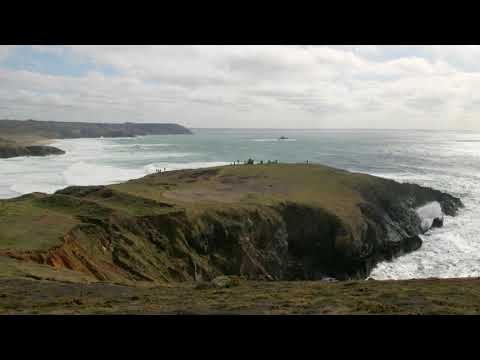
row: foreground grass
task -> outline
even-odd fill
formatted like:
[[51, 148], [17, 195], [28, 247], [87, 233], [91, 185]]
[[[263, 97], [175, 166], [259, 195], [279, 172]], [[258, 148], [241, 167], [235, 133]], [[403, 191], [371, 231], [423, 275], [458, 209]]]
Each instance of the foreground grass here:
[[193, 283], [181, 283], [173, 285], [155, 286], [140, 285], [133, 287], [104, 283], [79, 284], [55, 281], [33, 280], [18, 278], [0, 278], [0, 314], [426, 314], [480, 314], [480, 279], [439, 279], [395, 281], [358, 281], [329, 283], [317, 281], [313, 282], [298, 281], [294, 282], [265, 282], [241, 281], [239, 285], [231, 288], [218, 288], [196, 289]]

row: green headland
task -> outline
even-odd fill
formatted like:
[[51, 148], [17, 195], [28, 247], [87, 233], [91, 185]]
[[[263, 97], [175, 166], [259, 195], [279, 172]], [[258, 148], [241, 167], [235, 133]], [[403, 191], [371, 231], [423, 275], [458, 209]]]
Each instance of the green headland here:
[[[388, 282], [365, 280], [375, 264], [418, 249], [423, 242], [419, 236], [424, 230], [415, 209], [431, 202], [438, 202], [444, 214], [454, 216], [463, 205], [459, 199], [437, 190], [313, 164], [258, 164], [254, 165], [232, 165], [214, 168], [163, 172], [111, 186], [70, 187], [50, 195], [36, 193], [0, 202], [0, 291], [10, 289], [9, 301], [0, 300], [0, 312], [19, 312], [36, 309], [41, 312], [143, 312], [179, 312], [212, 313], [216, 311], [256, 313], [393, 313], [412, 312], [414, 307], [406, 298], [418, 290], [416, 301], [427, 312], [452, 312], [455, 306], [448, 302], [433, 304], [432, 299], [446, 292], [453, 294], [464, 280], [419, 280], [407, 282]], [[75, 294], [73, 302], [42, 307], [33, 294], [42, 287], [53, 295], [58, 291], [72, 294], [83, 289], [92, 289], [92, 296]], [[115, 305], [97, 308], [91, 304], [104, 301], [96, 290], [105, 288], [140, 299], [136, 307], [128, 308], [128, 296]], [[32, 289], [31, 297], [15, 305], [13, 287], [17, 281]], [[460, 309], [476, 313], [477, 307], [469, 307], [476, 293], [464, 291], [465, 298], [453, 297], [455, 302], [465, 301]], [[173, 305], [180, 297], [185, 300], [182, 306]], [[322, 280], [327, 278], [340, 280], [330, 283]]]

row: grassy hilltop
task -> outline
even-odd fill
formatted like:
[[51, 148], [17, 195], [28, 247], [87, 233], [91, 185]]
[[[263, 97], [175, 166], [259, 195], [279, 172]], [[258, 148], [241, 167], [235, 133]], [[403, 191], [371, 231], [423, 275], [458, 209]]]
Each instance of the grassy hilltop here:
[[327, 276], [341, 278], [364, 278], [378, 261], [411, 251], [421, 246], [420, 222], [413, 209], [431, 201], [439, 201], [445, 214], [454, 215], [461, 204], [460, 200], [438, 191], [361, 174], [355, 174], [319, 165], [291, 164], [243, 165], [159, 173], [113, 186], [69, 187], [52, 195], [32, 194], [15, 199], [0, 201], [0, 255], [25, 261], [47, 264], [56, 269], [67, 269], [88, 275], [94, 280], [128, 282], [145, 281], [167, 283], [178, 281], [208, 280], [220, 275], [241, 275], [253, 279], [287, 280], [318, 279]]
[[445, 214], [454, 215], [462, 205], [459, 199], [435, 190], [313, 164], [266, 164], [227, 166], [205, 169], [164, 172], [112, 186], [70, 187], [51, 195], [36, 193], [0, 202], [0, 313], [230, 313], [251, 314], [426, 313], [478, 313], [478, 280], [352, 281], [328, 282], [314, 281], [326, 276], [348, 279], [363, 279], [377, 262], [421, 247], [420, 222], [413, 209], [431, 201], [439, 201]]

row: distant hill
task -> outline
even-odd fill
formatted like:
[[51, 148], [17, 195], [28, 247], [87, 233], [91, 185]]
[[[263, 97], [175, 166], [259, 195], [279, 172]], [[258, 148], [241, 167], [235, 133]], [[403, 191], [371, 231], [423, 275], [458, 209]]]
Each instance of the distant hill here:
[[56, 121], [14, 120], [0, 120], [0, 158], [7, 158], [21, 156], [40, 156], [64, 154], [64, 151], [50, 146], [45, 146], [42, 142], [53, 139], [116, 137], [130, 137], [146, 135], [193, 134], [190, 130], [180, 125], [171, 123], [157, 124], [131, 123], [114, 124], [110, 123], [54, 122]]
[[2, 137], [7, 139], [27, 136], [51, 139], [78, 138], [113, 137], [130, 137], [142, 135], [186, 134], [191, 134], [191, 131], [181, 125], [170, 123], [157, 124], [135, 123], [118, 123], [120, 124], [106, 123], [67, 122], [24, 120], [0, 120], [0, 133]]

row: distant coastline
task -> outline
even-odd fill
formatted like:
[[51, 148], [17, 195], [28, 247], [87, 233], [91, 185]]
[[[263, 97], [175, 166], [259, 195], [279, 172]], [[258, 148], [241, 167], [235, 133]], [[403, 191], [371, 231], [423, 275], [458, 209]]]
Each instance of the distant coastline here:
[[0, 120], [0, 158], [9, 158], [23, 156], [41, 156], [65, 154], [65, 151], [48, 145], [56, 139], [95, 138], [106, 137], [110, 138], [123, 137], [132, 137], [146, 135], [165, 135], [194, 134], [190, 130], [180, 125], [172, 123], [155, 124], [141, 123], [97, 123], [75, 122], [38, 121], [34, 120]]

